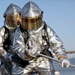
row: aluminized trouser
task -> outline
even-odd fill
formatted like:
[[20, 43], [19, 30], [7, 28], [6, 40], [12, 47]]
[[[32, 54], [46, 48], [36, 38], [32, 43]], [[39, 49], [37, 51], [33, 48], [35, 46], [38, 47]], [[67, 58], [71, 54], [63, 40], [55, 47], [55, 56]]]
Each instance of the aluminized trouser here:
[[25, 68], [24, 67], [23, 74], [21, 75], [31, 75], [28, 73], [32, 72], [33, 68], [34, 69], [38, 72], [39, 75], [54, 75], [54, 73], [51, 63], [50, 65], [50, 60], [46, 59], [48, 58], [40, 57], [36, 57], [38, 58], [33, 58], [35, 59], [31, 60], [29, 65]]
[[3, 75], [9, 75], [8, 71], [5, 69], [4, 59], [2, 57], [0, 60], [0, 74]]

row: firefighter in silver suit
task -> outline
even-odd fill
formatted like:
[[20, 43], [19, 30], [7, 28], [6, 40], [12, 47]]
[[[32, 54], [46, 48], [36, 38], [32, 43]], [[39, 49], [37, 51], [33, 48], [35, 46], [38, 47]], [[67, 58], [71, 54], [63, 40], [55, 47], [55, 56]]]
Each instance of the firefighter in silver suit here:
[[[7, 75], [9, 75], [8, 70], [11, 71], [13, 70], [11, 68], [8, 69], [8, 66], [11, 67], [12, 65], [11, 65], [11, 62], [9, 61], [10, 60], [10, 56], [12, 51], [13, 51], [11, 50], [12, 44], [13, 44], [13, 34], [14, 34], [15, 29], [20, 25], [21, 19], [20, 17], [22, 16], [20, 15], [21, 8], [14, 4], [11, 4], [8, 6], [3, 16], [4, 16], [5, 20], [4, 20], [4, 26], [1, 27], [0, 29], [0, 56], [1, 58], [0, 59], [1, 59], [1, 65], [0, 68], [1, 68], [2, 75], [6, 75], [5, 73], [7, 72], [8, 74]], [[9, 60], [7, 58], [9, 58]], [[8, 64], [10, 64], [8, 65]], [[11, 69], [11, 70], [10, 69]]]
[[14, 34], [14, 38], [13, 47], [14, 52], [17, 52], [15, 53], [24, 60], [25, 60], [29, 61], [29, 65], [27, 65], [23, 70], [23, 74], [21, 75], [29, 75], [29, 74], [34, 68], [39, 74], [40, 75], [54, 75], [52, 69], [52, 65], [50, 64], [50, 60], [44, 57], [40, 56], [40, 54], [45, 54], [46, 56], [49, 52], [48, 53], [49, 49], [49, 48], [55, 53], [57, 57], [60, 62], [59, 62], [62, 67], [69, 67], [70, 63], [68, 59], [67, 58], [65, 51], [65, 47], [64, 49], [63, 44], [61, 40], [60, 39], [52, 29], [52, 28], [47, 25], [43, 20], [43, 12], [41, 10], [34, 2], [30, 1], [27, 4], [26, 3], [22, 9], [22, 13], [21, 11], [22, 17], [22, 22], [21, 26], [17, 28]]

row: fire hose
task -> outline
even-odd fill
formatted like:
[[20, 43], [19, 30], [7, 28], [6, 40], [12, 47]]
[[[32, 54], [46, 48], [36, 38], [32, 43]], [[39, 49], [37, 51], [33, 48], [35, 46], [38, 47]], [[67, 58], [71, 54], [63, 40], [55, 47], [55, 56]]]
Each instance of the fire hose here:
[[[60, 61], [56, 59], [43, 54], [39, 54], [40, 56], [53, 60], [57, 62], [58, 62]], [[75, 69], [75, 65], [71, 64], [70, 65], [69, 67], [74, 67]]]

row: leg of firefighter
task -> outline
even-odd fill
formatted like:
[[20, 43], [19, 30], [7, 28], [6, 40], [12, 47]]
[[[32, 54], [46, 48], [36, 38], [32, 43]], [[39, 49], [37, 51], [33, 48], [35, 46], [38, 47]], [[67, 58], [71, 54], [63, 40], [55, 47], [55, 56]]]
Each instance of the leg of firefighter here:
[[39, 67], [38, 65], [37, 68], [36, 68], [39, 73], [39, 75], [54, 75], [54, 72], [50, 63], [50, 60], [46, 58], [42, 57], [40, 57], [39, 59], [38, 57], [37, 63], [39, 63]]
[[0, 67], [0, 71], [1, 75], [4, 75], [5, 73], [5, 71], [2, 64]]
[[5, 68], [4, 64], [2, 64], [0, 68], [1, 68], [1, 75], [9, 75]]
[[26, 69], [24, 73], [24, 68], [23, 68], [15, 63], [13, 61], [12, 64], [13, 65], [12, 68], [12, 75], [24, 75], [24, 74], [26, 71]]
[[9, 75], [9, 74], [5, 68], [4, 59], [2, 57], [0, 67], [0, 71], [1, 75]]
[[35, 66], [35, 64], [32, 60], [29, 65], [28, 65], [24, 68], [21, 67], [17, 65], [13, 62], [12, 65], [13, 63], [12, 74], [13, 75], [35, 75], [30, 73], [32, 72], [32, 71]]
[[31, 75], [31, 72], [32, 70], [30, 65], [28, 66], [24, 69], [24, 71], [23, 75]]
[[35, 59], [34, 59], [32, 60], [31, 60], [29, 65], [24, 69], [24, 71], [23, 75], [37, 75], [37, 73], [35, 69], [36, 65]]

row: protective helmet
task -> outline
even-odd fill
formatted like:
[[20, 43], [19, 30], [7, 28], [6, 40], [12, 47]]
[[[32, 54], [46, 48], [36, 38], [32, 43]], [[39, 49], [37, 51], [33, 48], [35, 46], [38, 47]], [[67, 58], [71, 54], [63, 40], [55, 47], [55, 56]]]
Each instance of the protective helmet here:
[[7, 27], [14, 28], [15, 28], [20, 24], [21, 20], [21, 8], [14, 4], [10, 4], [7, 8], [3, 16], [4, 16], [6, 24], [7, 24]]
[[37, 30], [40, 26], [41, 28], [42, 22], [42, 16], [43, 12], [41, 10], [34, 2], [30, 1], [28, 3], [23, 6], [25, 7], [23, 7], [21, 12], [22, 16], [22, 28], [28, 30]]

